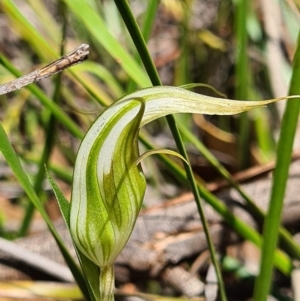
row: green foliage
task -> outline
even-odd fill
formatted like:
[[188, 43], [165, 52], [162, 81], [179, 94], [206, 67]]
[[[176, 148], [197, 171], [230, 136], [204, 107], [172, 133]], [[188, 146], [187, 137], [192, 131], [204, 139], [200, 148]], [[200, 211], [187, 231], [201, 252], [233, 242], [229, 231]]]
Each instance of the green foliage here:
[[[52, 85], [48, 81], [46, 93], [34, 83], [17, 93], [2, 97], [1, 104], [6, 114], [2, 117], [0, 129], [0, 150], [13, 171], [15, 177], [24, 190], [31, 204], [28, 208], [36, 208], [42, 215], [54, 236], [75, 278], [87, 300], [99, 300], [99, 272], [109, 275], [108, 288], [112, 288], [113, 282], [111, 264], [128, 239], [140, 208], [145, 187], [144, 179], [136, 165], [139, 155], [136, 137], [141, 122], [142, 126], [165, 115], [181, 157], [189, 162], [181, 137], [192, 144], [210, 163], [243, 197], [259, 219], [264, 219], [264, 214], [244, 192], [215, 157], [200, 141], [187, 124], [192, 124], [191, 120], [177, 124], [170, 114], [179, 112], [230, 115], [273, 102], [269, 101], [235, 101], [206, 96], [179, 88], [169, 87], [157, 87], [134, 92], [138, 88], [162, 85], [146, 44], [152, 32], [159, 1], [142, 1], [149, 8], [136, 21], [126, 0], [115, 1], [113, 13], [107, 16], [108, 7], [104, 7], [96, 0], [71, 0], [57, 1], [57, 14], [61, 21], [48, 11], [43, 0], [34, 0], [27, 3], [36, 19], [33, 24], [12, 0], [2, 0], [0, 9], [7, 16], [11, 33], [21, 38], [20, 43], [26, 46], [27, 53], [20, 51], [16, 53], [26, 62], [32, 57], [45, 64], [60, 56], [61, 44], [66, 44], [67, 49], [82, 43], [89, 43], [92, 49], [89, 61], [64, 72], [62, 79], [54, 80], [54, 92], [50, 93]], [[156, 155], [184, 187], [191, 187], [198, 205], [199, 213], [210, 242], [209, 231], [202, 208], [200, 197], [214, 208], [241, 237], [249, 240], [262, 249], [261, 271], [256, 280], [254, 296], [255, 300], [265, 300], [272, 284], [272, 274], [274, 267], [288, 276], [292, 269], [292, 260], [300, 258], [300, 247], [287, 230], [279, 226], [293, 142], [299, 113], [299, 99], [288, 102], [282, 120], [277, 148], [274, 128], [279, 122], [268, 108], [257, 109], [233, 118], [225, 116], [214, 117], [213, 121], [220, 129], [239, 135], [237, 166], [249, 167], [252, 144], [261, 155], [257, 162], [265, 162], [275, 157], [277, 162], [274, 175], [271, 201], [262, 235], [231, 213], [230, 209], [195, 179], [190, 165], [179, 166], [172, 158], [163, 153]], [[222, 1], [217, 20], [209, 28], [195, 29], [189, 24], [193, 11], [193, 1], [168, 1], [161, 1], [164, 9], [174, 9], [180, 31], [178, 42], [179, 56], [174, 68], [174, 84], [186, 84], [190, 81], [201, 81], [212, 84], [223, 82], [217, 87], [234, 99], [263, 99], [262, 94], [272, 98], [273, 93], [266, 66], [249, 59], [250, 48], [255, 54], [263, 55], [267, 48], [267, 42], [253, 6], [249, 1]], [[68, 253], [45, 210], [41, 201], [44, 197], [42, 186], [45, 165], [58, 178], [70, 183], [70, 171], [75, 167], [71, 206], [52, 178], [48, 176], [60, 205], [63, 216], [76, 242], [75, 248], [82, 267], [82, 273]], [[282, 14], [292, 39], [291, 44], [295, 47], [298, 43], [293, 66], [286, 64], [285, 69], [280, 71], [283, 75], [292, 74], [289, 95], [299, 94], [299, 44], [294, 37], [299, 28], [292, 11], [285, 4], [281, 4]], [[145, 110], [134, 111], [139, 120], [118, 124], [123, 130], [118, 141], [115, 128], [118, 118], [110, 126], [108, 119], [102, 120], [111, 111], [107, 110], [96, 120], [96, 116], [119, 98], [119, 102], [109, 108], [118, 108], [122, 101], [133, 103], [136, 109], [145, 101]], [[114, 170], [123, 165], [124, 169], [132, 171], [128, 179], [112, 172], [104, 187], [97, 191], [103, 182], [97, 182], [98, 154], [101, 148], [106, 149], [105, 163], [111, 162], [110, 170]], [[77, 196], [82, 196], [80, 188], [88, 182], [92, 195], [88, 197], [90, 208], [99, 208], [91, 222], [80, 206], [76, 208]], [[11, 75], [20, 76], [20, 69], [32, 68], [33, 63], [29, 62], [27, 67], [17, 67], [2, 53], [0, 57], [1, 67], [1, 82], [11, 79]], [[143, 183], [131, 192], [137, 199], [119, 196], [128, 193], [122, 187], [117, 198], [112, 192], [113, 187], [121, 187], [123, 180], [127, 189], [131, 178]], [[228, 63], [235, 56], [235, 85], [227, 88], [229, 82], [224, 80], [224, 62]], [[55, 147], [63, 154], [67, 167], [60, 167], [49, 161]], [[213, 245], [209, 244], [213, 261], [217, 269], [222, 299], [226, 299], [225, 292]], [[33, 210], [28, 210], [18, 234], [25, 235], [29, 227]], [[31, 162], [39, 166], [31, 184], [25, 163]], [[62, 131], [72, 140], [81, 145], [76, 163], [73, 143], [64, 142]], [[112, 131], [117, 151], [113, 152], [103, 144]], [[149, 149], [156, 148], [149, 135], [140, 134], [140, 141]], [[87, 245], [79, 234], [81, 230], [88, 239], [88, 243], [97, 241], [100, 245]], [[95, 129], [100, 123], [104, 127], [100, 139]], [[109, 220], [106, 230], [101, 229], [100, 220]], [[26, 127], [22, 128], [16, 121], [25, 119]], [[279, 235], [282, 243], [282, 250], [276, 249]], [[87, 223], [91, 224], [93, 238], [89, 236]], [[21, 144], [25, 135], [30, 147]], [[118, 161], [121, 152], [125, 157], [123, 164]], [[92, 138], [96, 140], [95, 146], [86, 142]], [[7, 45], [6, 53], [14, 46]], [[83, 168], [82, 162], [90, 156]], [[122, 224], [119, 219], [120, 214], [124, 219]], [[134, 169], [128, 168], [129, 160]], [[87, 173], [89, 181], [82, 175]], [[15, 124], [10, 121], [14, 115]], [[125, 96], [125, 91], [133, 92]], [[22, 166], [19, 157], [24, 160]]]

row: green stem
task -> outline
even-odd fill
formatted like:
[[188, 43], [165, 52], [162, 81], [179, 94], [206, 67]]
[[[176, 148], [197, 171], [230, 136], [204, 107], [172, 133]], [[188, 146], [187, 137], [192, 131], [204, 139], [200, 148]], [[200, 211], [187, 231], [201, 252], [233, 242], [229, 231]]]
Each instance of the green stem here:
[[99, 282], [100, 300], [103, 301], [114, 301], [114, 281], [115, 283], [114, 276], [114, 267], [112, 266], [106, 266], [108, 267], [100, 268]]
[[[119, 10], [122, 17], [139, 53], [146, 70], [151, 81], [154, 86], [162, 85], [160, 78], [151, 57], [139, 28], [126, 0], [115, 0], [115, 3]], [[207, 241], [211, 256], [212, 261], [214, 265], [219, 285], [221, 299], [224, 301], [227, 300], [225, 292], [225, 288], [216, 256], [216, 254], [209, 231], [208, 226], [202, 206], [199, 191], [196, 184], [191, 166], [190, 164], [184, 164], [185, 171], [192, 190], [203, 226]], [[174, 118], [171, 114], [166, 118], [180, 154], [189, 162], [187, 154]]]
[[[268, 214], [266, 218], [263, 233], [265, 243], [263, 243], [260, 272], [255, 283], [254, 296], [254, 300], [266, 300], [271, 286], [272, 276], [274, 261], [274, 254], [278, 240], [278, 230], [280, 225], [283, 203], [291, 158], [294, 140], [299, 116], [300, 104], [300, 99], [287, 102], [286, 110], [283, 117], [281, 130], [277, 150], [277, 163], [274, 171], [272, 191]], [[292, 95], [296, 95], [300, 93], [299, 80], [300, 82], [300, 36], [299, 34], [297, 48], [295, 54], [293, 64], [293, 72], [289, 94]]]
[[[152, 27], [154, 22], [157, 9], [159, 5], [159, 1], [149, 1], [148, 4], [146, 15], [143, 25], [142, 30], [142, 34], [146, 42], [149, 40], [151, 32]], [[127, 89], [128, 93], [132, 92], [135, 90], [136, 90], [137, 85], [131, 78], [131, 81], [130, 81]], [[137, 54], [135, 57], [138, 62], [140, 62], [141, 61], [140, 56], [139, 58]]]
[[[249, 68], [248, 64], [247, 45], [248, 42], [246, 25], [248, 10], [248, 0], [238, 0], [236, 7], [236, 24], [237, 34], [236, 32], [237, 40], [236, 51], [237, 51], [236, 74], [236, 99], [248, 99], [248, 76]], [[243, 168], [247, 167], [249, 160], [249, 120], [247, 112], [240, 114], [239, 119], [240, 124], [239, 137], [239, 159], [240, 167]]]

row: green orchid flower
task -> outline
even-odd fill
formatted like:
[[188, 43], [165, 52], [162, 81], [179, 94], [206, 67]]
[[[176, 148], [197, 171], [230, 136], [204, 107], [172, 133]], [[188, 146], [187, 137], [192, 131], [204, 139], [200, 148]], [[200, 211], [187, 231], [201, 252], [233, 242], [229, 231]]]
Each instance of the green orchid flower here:
[[[136, 163], [140, 160], [138, 145], [138, 133], [140, 127], [158, 118], [174, 113], [229, 114], [234, 114], [277, 101], [278, 99], [262, 101], [240, 101], [223, 99], [201, 95], [181, 88], [169, 87], [152, 87], [133, 93], [122, 98], [105, 110], [90, 128], [80, 146], [75, 164], [69, 222], [71, 235], [79, 255], [84, 273], [93, 289], [94, 294], [98, 300], [113, 300], [114, 279], [113, 266], [115, 259], [124, 247], [131, 234], [141, 207], [146, 187], [146, 182], [140, 166]], [[90, 269], [91, 264], [85, 265], [88, 259], [97, 268]]]

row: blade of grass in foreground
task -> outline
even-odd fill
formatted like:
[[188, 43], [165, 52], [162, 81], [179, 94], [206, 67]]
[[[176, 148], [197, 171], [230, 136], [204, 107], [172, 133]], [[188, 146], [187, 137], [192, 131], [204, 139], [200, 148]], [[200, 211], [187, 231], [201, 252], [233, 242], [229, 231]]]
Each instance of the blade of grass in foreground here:
[[[277, 162], [273, 177], [273, 184], [270, 203], [269, 204], [269, 211], [266, 218], [263, 232], [264, 242], [262, 252], [260, 271], [255, 283], [254, 298], [255, 301], [266, 300], [271, 287], [273, 266], [274, 266], [274, 253], [277, 245], [278, 237], [278, 231], [280, 223], [283, 203], [292, 151], [295, 134], [299, 116], [300, 102], [300, 98], [292, 101], [287, 102], [286, 109], [283, 117], [281, 130], [277, 150]], [[298, 37], [298, 43], [293, 62], [293, 73], [290, 86], [290, 95], [300, 93], [300, 88], [299, 84], [300, 80], [300, 36]]]
[[[116, 5], [118, 8], [123, 19], [139, 53], [142, 61], [150, 78], [153, 85], [162, 85], [161, 81], [158, 74], [139, 28], [126, 0], [115, 0]], [[215, 250], [208, 228], [208, 225], [202, 205], [200, 196], [200, 192], [197, 188], [192, 169], [190, 164], [184, 164], [185, 172], [194, 195], [198, 210], [202, 223], [211, 257], [217, 278], [221, 300], [226, 301], [227, 299], [225, 291], [225, 288], [219, 267]], [[174, 116], [170, 115], [165, 117], [166, 118], [180, 154], [188, 163], [189, 160], [180, 134]]]
[[7, 136], [0, 122], [0, 150], [5, 158], [7, 162], [13, 171], [19, 183], [35, 206], [40, 213], [47, 224], [57, 243], [72, 273], [84, 295], [88, 298], [88, 294], [86, 285], [82, 274], [79, 268], [70, 254], [66, 248], [62, 240], [42, 205], [32, 186], [30, 181], [25, 172], [14, 150], [11, 145]]

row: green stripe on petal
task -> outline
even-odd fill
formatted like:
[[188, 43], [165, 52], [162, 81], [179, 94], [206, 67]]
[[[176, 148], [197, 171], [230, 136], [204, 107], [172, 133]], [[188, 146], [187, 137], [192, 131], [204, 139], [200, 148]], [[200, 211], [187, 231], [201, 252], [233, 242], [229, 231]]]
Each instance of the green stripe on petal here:
[[138, 128], [158, 118], [175, 113], [193, 113], [226, 115], [239, 113], [280, 100], [285, 98], [259, 101], [240, 101], [206, 96], [189, 91], [182, 88], [162, 86], [144, 89], [125, 96], [105, 110], [95, 122], [86, 135], [80, 147], [75, 165], [72, 196], [70, 225], [74, 241], [79, 249], [91, 260], [100, 267], [112, 263], [125, 244], [131, 232], [140, 208], [145, 188], [145, 182], [142, 174], [135, 163], [139, 156], [137, 138]]
[[[113, 263], [125, 245], [132, 231], [143, 200], [146, 184], [145, 179], [140, 167], [137, 163], [139, 158], [138, 143], [138, 131], [140, 127], [158, 118], [175, 113], [193, 113], [226, 115], [235, 114], [272, 103], [285, 98], [260, 101], [239, 101], [206, 96], [179, 88], [163, 86], [149, 88], [135, 92], [122, 98], [105, 110], [94, 123], [83, 140], [78, 152], [74, 170], [72, 194], [70, 209], [70, 228], [73, 240], [79, 251], [100, 268], [100, 275], [95, 275], [95, 268], [92, 273], [88, 267], [82, 267], [91, 284], [97, 296], [95, 285], [99, 283], [99, 294], [102, 300], [113, 300]], [[295, 98], [298, 96], [290, 96], [289, 98]], [[95, 276], [99, 277], [95, 282]]]
[[141, 206], [146, 186], [145, 180], [140, 168], [136, 166], [135, 162], [139, 156], [137, 138], [138, 133], [145, 106], [142, 100], [135, 100], [131, 99], [114, 104], [101, 114], [88, 132], [81, 145], [77, 157], [74, 173], [70, 219], [70, 226], [73, 239], [77, 247], [91, 260], [100, 267], [112, 265], [116, 257], [124, 247], [131, 233]]
[[154, 120], [167, 115], [179, 113], [187, 113], [215, 115], [231, 115], [236, 114], [269, 104], [281, 100], [295, 98], [300, 96], [290, 96], [267, 100], [255, 101], [226, 99], [207, 96], [189, 91], [180, 87], [162, 86], [154, 87], [143, 89], [128, 95], [120, 99], [119, 101], [123, 101], [127, 99], [136, 98], [144, 98], [146, 105], [145, 113], [141, 125], [142, 126]]

